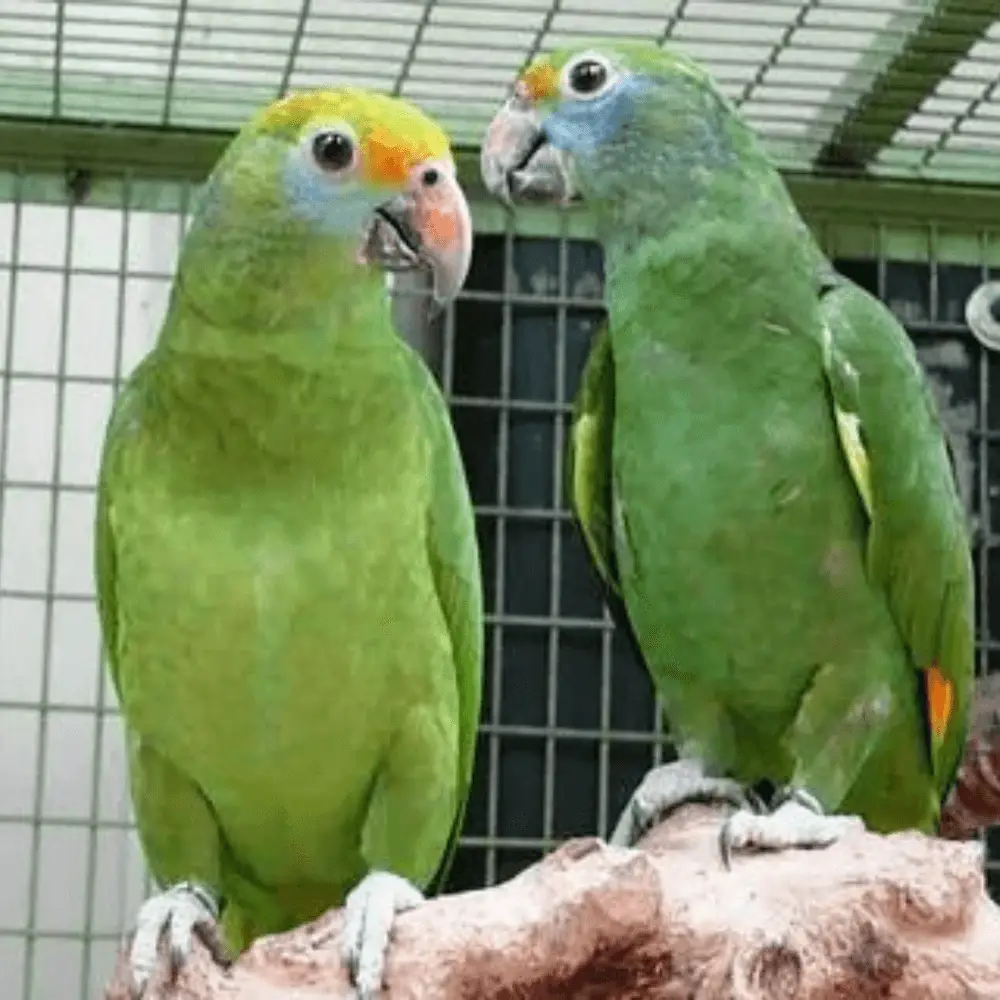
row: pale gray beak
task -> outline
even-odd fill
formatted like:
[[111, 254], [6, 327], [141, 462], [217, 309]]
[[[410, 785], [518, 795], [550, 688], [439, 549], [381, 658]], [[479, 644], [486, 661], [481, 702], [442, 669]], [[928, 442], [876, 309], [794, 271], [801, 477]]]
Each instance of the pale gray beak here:
[[570, 157], [549, 143], [541, 124], [540, 116], [530, 101], [516, 93], [499, 110], [488, 127], [481, 149], [481, 174], [487, 190], [510, 207], [517, 201], [534, 201], [568, 203], [575, 195]]
[[411, 225], [410, 218], [413, 213], [412, 199], [407, 196], [401, 195], [377, 209], [366, 233], [359, 254], [359, 260], [366, 263], [375, 264], [389, 271], [408, 271], [420, 266], [419, 240]]

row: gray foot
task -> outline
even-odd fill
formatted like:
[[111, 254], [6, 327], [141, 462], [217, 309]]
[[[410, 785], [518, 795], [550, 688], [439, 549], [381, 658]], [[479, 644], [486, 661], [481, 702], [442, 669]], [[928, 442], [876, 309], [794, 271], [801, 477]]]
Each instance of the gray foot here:
[[819, 848], [830, 846], [849, 832], [865, 829], [861, 817], [850, 815], [826, 815], [814, 797], [802, 789], [790, 788], [782, 791], [776, 798], [776, 808], [770, 814], [741, 809], [724, 822], [720, 832], [720, 850], [723, 863], [728, 869], [733, 852], [751, 850], [775, 850]]
[[205, 945], [216, 962], [224, 967], [231, 963], [218, 923], [218, 902], [214, 893], [206, 887], [189, 882], [182, 882], [146, 900], [139, 909], [135, 932], [130, 949], [131, 992], [134, 999], [142, 997], [159, 961], [159, 942], [164, 936], [168, 947], [171, 981], [175, 980], [178, 973], [190, 955], [194, 937], [198, 937]]
[[386, 957], [393, 923], [396, 915], [417, 906], [425, 900], [422, 893], [407, 880], [387, 872], [373, 871], [350, 893], [346, 900], [342, 944], [342, 955], [359, 1000], [374, 1000], [383, 984]]
[[627, 804], [609, 840], [613, 846], [633, 847], [648, 830], [682, 805], [695, 802], [713, 803], [718, 802], [728, 803], [739, 809], [752, 808], [740, 785], [732, 780], [707, 775], [703, 762], [697, 759], [684, 759], [649, 770]]

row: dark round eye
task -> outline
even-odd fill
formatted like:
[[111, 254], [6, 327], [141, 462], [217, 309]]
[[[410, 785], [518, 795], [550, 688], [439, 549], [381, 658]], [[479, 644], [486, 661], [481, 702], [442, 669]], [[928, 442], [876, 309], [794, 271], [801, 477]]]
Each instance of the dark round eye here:
[[569, 83], [573, 91], [582, 95], [590, 95], [599, 91], [606, 83], [608, 76], [607, 67], [599, 61], [591, 59], [584, 59], [575, 65], [569, 73]]
[[354, 142], [349, 136], [337, 131], [318, 132], [313, 141], [313, 154], [318, 164], [322, 169], [335, 172], [344, 170], [351, 166], [354, 160], [355, 150]]
[[432, 187], [437, 184], [440, 178], [440, 173], [436, 168], [430, 167], [423, 172], [422, 179], [422, 183], [427, 187]]

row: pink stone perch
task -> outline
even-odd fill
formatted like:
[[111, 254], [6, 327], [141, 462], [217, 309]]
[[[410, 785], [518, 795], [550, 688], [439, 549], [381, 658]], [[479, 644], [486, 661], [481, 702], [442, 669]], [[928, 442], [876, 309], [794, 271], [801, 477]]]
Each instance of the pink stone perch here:
[[[610, 848], [597, 839], [575, 839], [504, 885], [437, 899], [399, 917], [388, 964], [385, 1000], [633, 1000], [1000, 1000], [1000, 910], [984, 893], [981, 846], [904, 833], [886, 837], [852, 833], [829, 849], [737, 856], [729, 873], [720, 864], [717, 842], [720, 811], [689, 805], [655, 828], [637, 849]], [[338, 956], [341, 911], [332, 911], [310, 925], [256, 942], [226, 973], [213, 964], [200, 944], [173, 987], [165, 984], [162, 969], [150, 984], [146, 1000], [347, 1000], [352, 995]], [[126, 969], [121, 961], [107, 993], [108, 1000], [128, 1000]]]

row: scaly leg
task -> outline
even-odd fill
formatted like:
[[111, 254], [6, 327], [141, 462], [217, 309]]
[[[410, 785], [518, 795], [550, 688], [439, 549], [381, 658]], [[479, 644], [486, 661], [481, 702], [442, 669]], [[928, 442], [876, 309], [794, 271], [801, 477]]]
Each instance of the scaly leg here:
[[[368, 873], [347, 897], [340, 950], [359, 1000], [374, 1000], [382, 989], [392, 928], [397, 915], [420, 905], [425, 899], [418, 886], [429, 886], [441, 863], [443, 852], [456, 818], [457, 799], [456, 736], [442, 727], [439, 712], [418, 703], [405, 714], [375, 778], [360, 838], [361, 851]], [[454, 669], [449, 661], [440, 668]]]
[[819, 848], [829, 846], [850, 832], [865, 829], [861, 817], [848, 815], [827, 815], [815, 798], [803, 789], [788, 786], [776, 795], [772, 812], [766, 813], [742, 809], [727, 818], [720, 831], [720, 850], [723, 863], [728, 869], [733, 852], [752, 850], [783, 850], [793, 848]]
[[216, 962], [227, 967], [231, 962], [218, 925], [218, 900], [210, 888], [191, 882], [181, 882], [145, 901], [139, 910], [135, 932], [129, 952], [132, 996], [137, 1000], [142, 996], [159, 960], [159, 942], [164, 935], [169, 951], [170, 977], [173, 982], [190, 954], [195, 935], [203, 942]]
[[627, 804], [609, 840], [611, 845], [629, 847], [634, 846], [648, 830], [682, 805], [695, 802], [710, 803], [716, 802], [727, 803], [741, 810], [752, 810], [755, 804], [736, 781], [708, 775], [701, 759], [684, 759], [652, 769], [647, 773]]
[[417, 906], [424, 901], [424, 896], [413, 884], [398, 876], [384, 871], [371, 871], [348, 896], [345, 905], [345, 921], [342, 933], [342, 955], [360, 1000], [373, 1000], [382, 987], [387, 952], [393, 923], [396, 915]]

